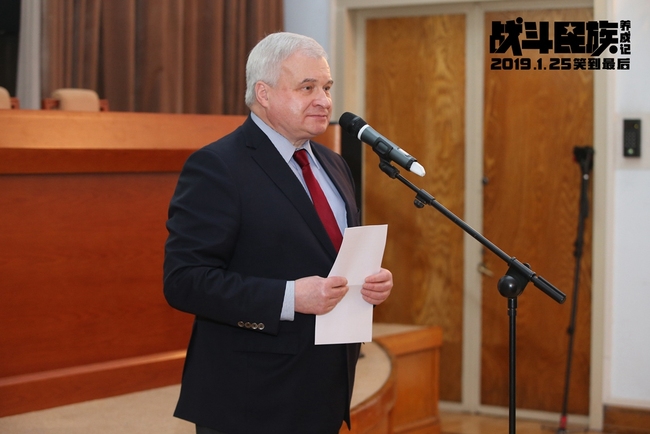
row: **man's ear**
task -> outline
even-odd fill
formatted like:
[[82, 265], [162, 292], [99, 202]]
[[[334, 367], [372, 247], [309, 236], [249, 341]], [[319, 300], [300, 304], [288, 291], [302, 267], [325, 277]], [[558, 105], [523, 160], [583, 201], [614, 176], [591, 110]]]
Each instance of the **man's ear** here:
[[268, 90], [268, 85], [262, 81], [258, 81], [254, 87], [256, 99], [261, 106], [266, 108], [268, 106], [269, 96]]

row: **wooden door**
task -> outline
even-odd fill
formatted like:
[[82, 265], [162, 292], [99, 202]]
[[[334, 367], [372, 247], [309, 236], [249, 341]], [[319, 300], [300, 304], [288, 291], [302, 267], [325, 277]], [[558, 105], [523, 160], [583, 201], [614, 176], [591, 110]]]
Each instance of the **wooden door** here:
[[[530, 284], [518, 299], [517, 334], [517, 407], [556, 412], [561, 411], [563, 394], [575, 261], [573, 253], [577, 230], [581, 172], [573, 157], [573, 147], [593, 144], [593, 73], [587, 70], [493, 70], [487, 46], [493, 21], [505, 22], [519, 17], [532, 22], [548, 21], [552, 30], [554, 21], [589, 21], [592, 14], [591, 9], [568, 9], [564, 10], [510, 11], [487, 13], [485, 17], [486, 49], [484, 95], [484, 234], [508, 254], [530, 264], [534, 270], [567, 294], [567, 301], [561, 306]], [[481, 381], [481, 403], [485, 405], [508, 406], [508, 330], [507, 301], [497, 291], [497, 281], [506, 271], [506, 265], [490, 251], [483, 256], [486, 267], [494, 272], [494, 277], [483, 277]], [[589, 405], [591, 232], [591, 222], [588, 218], [580, 278], [580, 287], [569, 400], [569, 413], [587, 414]], [[538, 56], [548, 66], [551, 57], [560, 58], [558, 54], [540, 55], [535, 51], [533, 67]]]
[[[423, 179], [401, 169], [401, 174], [436, 197], [440, 202], [457, 215], [463, 216], [464, 203], [465, 15], [427, 16], [368, 20], [366, 24], [366, 122], [416, 157], [428, 171]], [[364, 224], [389, 224], [388, 239], [383, 265], [393, 271], [395, 286], [390, 299], [375, 310], [375, 320], [385, 322], [442, 326], [444, 343], [441, 354], [440, 398], [449, 401], [461, 401], [463, 274], [463, 232], [432, 208], [418, 209], [412, 204], [416, 194], [396, 180], [391, 179], [378, 168], [379, 157], [367, 147], [364, 162]]]

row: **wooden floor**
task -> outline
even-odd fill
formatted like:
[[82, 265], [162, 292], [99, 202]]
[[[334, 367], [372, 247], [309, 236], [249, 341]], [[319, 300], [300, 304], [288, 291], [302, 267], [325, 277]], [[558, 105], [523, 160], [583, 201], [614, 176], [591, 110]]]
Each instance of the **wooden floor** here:
[[[507, 417], [479, 415], [453, 412], [441, 412], [440, 415], [442, 434], [509, 434], [509, 422]], [[516, 424], [516, 434], [557, 434], [560, 422], [556, 423], [523, 420], [519, 419]], [[566, 430], [567, 434], [579, 433], [582, 434], [602, 434], [601, 432], [595, 431], [588, 431], [583, 428], [575, 428], [569, 425]]]
[[[113, 397], [0, 418], [0, 434], [114, 434], [118, 433], [135, 434], [195, 434], [194, 424], [172, 417], [180, 389], [179, 385], [165, 387]], [[481, 416], [444, 410], [440, 412], [441, 434], [508, 434], [509, 430], [507, 416]], [[516, 434], [557, 434], [557, 425], [553, 423], [518, 419], [516, 429]], [[603, 434], [573, 428], [570, 417], [568, 434]]]

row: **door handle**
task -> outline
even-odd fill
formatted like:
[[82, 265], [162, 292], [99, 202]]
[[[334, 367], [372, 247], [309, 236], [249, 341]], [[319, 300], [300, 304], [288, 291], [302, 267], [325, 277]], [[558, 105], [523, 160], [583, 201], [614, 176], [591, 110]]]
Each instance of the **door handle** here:
[[478, 271], [482, 274], [489, 277], [493, 277], [494, 275], [494, 273], [483, 263], [479, 263], [477, 269], [478, 267]]

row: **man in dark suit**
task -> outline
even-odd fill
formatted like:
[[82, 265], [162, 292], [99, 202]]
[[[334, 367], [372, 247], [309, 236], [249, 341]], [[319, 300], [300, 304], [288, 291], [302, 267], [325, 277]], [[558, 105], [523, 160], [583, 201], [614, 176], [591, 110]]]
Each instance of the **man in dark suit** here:
[[[248, 61], [246, 102], [252, 114], [235, 132], [191, 154], [183, 168], [170, 206], [164, 268], [164, 293], [171, 307], [196, 315], [183, 374], [181, 393], [175, 415], [197, 424], [197, 433], [254, 434], [337, 434], [343, 421], [349, 422], [349, 409], [359, 344], [315, 345], [315, 315], [330, 312], [348, 291], [346, 278], [327, 276], [336, 256], [341, 234], [331, 233], [360, 224], [350, 170], [339, 154], [309, 140], [327, 129], [332, 111], [330, 92], [332, 80], [325, 52], [313, 39], [289, 33], [267, 35], [251, 52]], [[387, 298], [392, 287], [392, 274], [383, 269], [367, 278], [361, 293], [366, 302], [377, 305]], [[316, 209], [317, 196], [326, 196], [335, 229]], [[297, 149], [306, 149], [307, 168], [292, 157]], [[321, 193], [313, 192], [313, 178], [318, 182]]]

